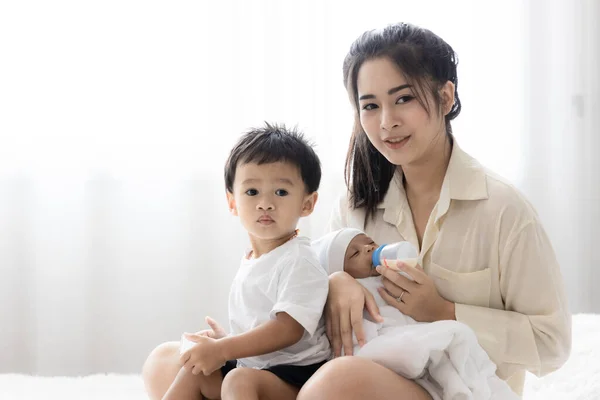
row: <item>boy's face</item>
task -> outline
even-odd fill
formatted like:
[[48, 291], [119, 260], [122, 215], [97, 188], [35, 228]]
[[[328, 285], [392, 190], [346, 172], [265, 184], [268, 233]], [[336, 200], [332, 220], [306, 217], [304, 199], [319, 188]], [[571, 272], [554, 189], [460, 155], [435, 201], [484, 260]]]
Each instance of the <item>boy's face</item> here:
[[378, 276], [379, 274], [372, 266], [372, 253], [378, 246], [370, 237], [364, 234], [360, 234], [352, 239], [346, 250], [344, 258], [344, 271], [355, 278], [366, 278], [372, 276]]
[[243, 226], [251, 236], [259, 240], [276, 240], [286, 238], [296, 229], [299, 218], [311, 214], [317, 199], [317, 193], [307, 194], [304, 182], [301, 177], [299, 168], [293, 164], [281, 162], [263, 164], [249, 163], [242, 163], [237, 166], [233, 188], [233, 193], [227, 193], [229, 208], [233, 214], [239, 216]]

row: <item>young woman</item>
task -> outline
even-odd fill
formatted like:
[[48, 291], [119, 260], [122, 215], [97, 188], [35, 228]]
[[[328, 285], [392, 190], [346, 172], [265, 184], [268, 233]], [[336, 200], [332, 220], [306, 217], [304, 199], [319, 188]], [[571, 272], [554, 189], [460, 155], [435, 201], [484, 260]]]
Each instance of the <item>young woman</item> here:
[[[355, 125], [350, 142], [346, 166], [347, 195], [342, 198], [332, 215], [331, 230], [347, 227], [362, 229], [379, 244], [407, 240], [420, 249], [420, 268], [413, 272], [414, 282], [388, 268], [380, 270], [386, 278], [380, 292], [388, 303], [418, 321], [457, 320], [466, 324], [475, 331], [480, 343], [498, 367], [498, 375], [507, 381], [516, 393], [521, 394], [526, 370], [541, 376], [559, 368], [568, 358], [571, 340], [570, 319], [559, 266], [548, 238], [534, 209], [514, 187], [483, 167], [461, 149], [452, 134], [451, 122], [462, 110], [457, 90], [457, 58], [452, 48], [432, 32], [409, 24], [401, 23], [365, 33], [354, 42], [344, 62], [344, 82], [355, 110]], [[339, 357], [325, 364], [304, 386], [299, 395], [299, 400], [316, 399], [431, 399], [437, 395], [371, 361], [357, 357]], [[328, 334], [336, 355], [344, 348], [346, 354], [352, 354], [352, 331], [361, 340], [364, 336], [361, 324], [364, 306], [377, 318], [377, 308], [371, 295], [347, 273], [339, 272], [332, 275], [326, 309]], [[508, 84], [501, 77], [490, 77], [490, 89]]]

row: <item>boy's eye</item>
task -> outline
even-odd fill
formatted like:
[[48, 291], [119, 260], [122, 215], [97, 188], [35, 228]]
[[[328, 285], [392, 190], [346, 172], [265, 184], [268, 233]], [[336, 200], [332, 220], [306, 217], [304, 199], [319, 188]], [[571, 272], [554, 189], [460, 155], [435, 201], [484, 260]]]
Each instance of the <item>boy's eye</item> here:
[[248, 189], [245, 193], [246, 195], [251, 196], [256, 196], [258, 194], [258, 190], [254, 189]]
[[275, 194], [278, 196], [287, 196], [288, 194], [289, 193], [285, 190], [283, 189], [279, 189], [275, 191]]

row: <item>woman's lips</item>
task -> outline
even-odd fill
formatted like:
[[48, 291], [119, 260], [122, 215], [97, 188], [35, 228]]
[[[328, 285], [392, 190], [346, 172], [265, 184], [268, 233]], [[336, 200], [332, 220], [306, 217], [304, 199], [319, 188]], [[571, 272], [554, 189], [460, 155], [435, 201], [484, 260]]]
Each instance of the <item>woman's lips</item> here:
[[397, 140], [397, 138], [389, 139], [384, 140], [385, 145], [389, 148], [394, 150], [397, 149], [404, 147], [411, 137], [410, 135], [409, 135], [400, 140]]

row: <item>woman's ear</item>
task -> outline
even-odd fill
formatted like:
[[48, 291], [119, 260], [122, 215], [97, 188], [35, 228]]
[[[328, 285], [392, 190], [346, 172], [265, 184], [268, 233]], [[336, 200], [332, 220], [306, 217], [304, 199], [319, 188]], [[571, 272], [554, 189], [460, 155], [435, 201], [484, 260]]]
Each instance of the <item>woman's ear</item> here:
[[228, 205], [230, 213], [235, 216], [238, 216], [238, 214], [235, 200], [234, 195], [230, 192], [228, 191], [226, 192]]
[[447, 81], [440, 90], [441, 104], [442, 111], [444, 116], [448, 114], [451, 111], [455, 101], [455, 85], [451, 81]]
[[318, 197], [318, 192], [314, 192], [306, 196], [303, 203], [301, 217], [305, 217], [313, 213]]

